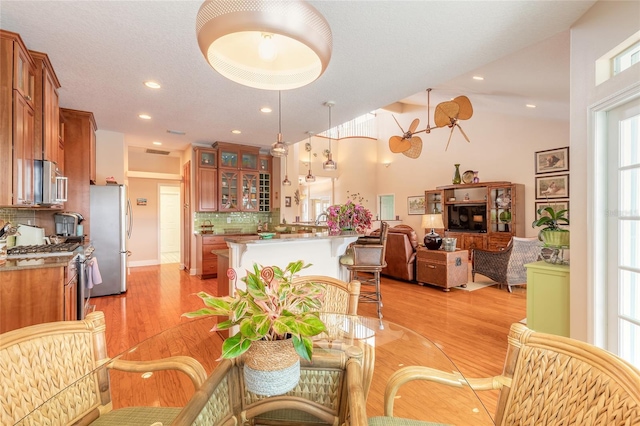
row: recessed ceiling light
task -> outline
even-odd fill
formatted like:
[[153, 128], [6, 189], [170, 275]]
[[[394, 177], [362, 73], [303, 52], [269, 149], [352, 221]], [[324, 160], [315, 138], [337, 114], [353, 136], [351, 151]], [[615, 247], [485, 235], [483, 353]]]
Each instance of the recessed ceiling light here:
[[241, 131], [236, 129], [237, 130], [232, 130], [231, 133], [236, 134], [241, 134]]
[[145, 120], [150, 120], [151, 118], [151, 116], [146, 114], [139, 114], [139, 116], [138, 117]]
[[272, 109], [268, 107], [262, 107], [260, 110], [261, 112], [266, 113], [271, 113], [272, 111]]
[[472, 78], [475, 80], [481, 81], [484, 80], [484, 77], [480, 76], [473, 76]]
[[159, 83], [152, 81], [148, 81], [144, 82], [145, 85], [146, 86], [153, 89], [157, 89], [161, 88], [161, 85]]
[[526, 104], [526, 107], [529, 108], [536, 108], [536, 105], [532, 104]]
[[153, 145], [157, 145], [158, 146], [162, 145], [162, 142], [156, 141], [155, 142], [154, 140]]

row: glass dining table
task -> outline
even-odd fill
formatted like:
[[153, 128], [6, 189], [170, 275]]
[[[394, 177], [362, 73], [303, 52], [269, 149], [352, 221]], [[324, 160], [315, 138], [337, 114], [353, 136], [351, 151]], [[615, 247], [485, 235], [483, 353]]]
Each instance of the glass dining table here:
[[[409, 329], [391, 322], [369, 317], [334, 314], [321, 314], [327, 328], [326, 332], [316, 338], [320, 341], [340, 342], [358, 346], [363, 349], [364, 379], [367, 395], [367, 417], [384, 416], [385, 387], [391, 376], [401, 368], [411, 366], [424, 366], [454, 374], [463, 383], [465, 379], [445, 353], [427, 338]], [[451, 386], [420, 380], [409, 382], [401, 387], [394, 399], [394, 416], [455, 425], [494, 425], [492, 418], [473, 390], [467, 386]], [[135, 361], [159, 359], [174, 356], [189, 356], [199, 361], [209, 376], [218, 365], [224, 337], [210, 330], [218, 319], [214, 317], [201, 317], [183, 322], [143, 341], [111, 359]], [[109, 369], [110, 389], [113, 409], [126, 407], [152, 406], [183, 407], [194, 393], [194, 384], [185, 374], [174, 371], [162, 371], [133, 373]], [[314, 355], [324, 350], [320, 343], [314, 350]], [[28, 417], [24, 423], [29, 424]]]

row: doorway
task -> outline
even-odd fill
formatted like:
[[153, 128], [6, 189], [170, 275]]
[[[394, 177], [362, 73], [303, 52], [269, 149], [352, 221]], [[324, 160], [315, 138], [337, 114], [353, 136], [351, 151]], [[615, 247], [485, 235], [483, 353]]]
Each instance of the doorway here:
[[161, 264], [172, 263], [180, 263], [180, 215], [181, 211], [180, 194], [180, 185], [160, 185], [159, 190], [159, 243], [160, 253], [159, 255]]

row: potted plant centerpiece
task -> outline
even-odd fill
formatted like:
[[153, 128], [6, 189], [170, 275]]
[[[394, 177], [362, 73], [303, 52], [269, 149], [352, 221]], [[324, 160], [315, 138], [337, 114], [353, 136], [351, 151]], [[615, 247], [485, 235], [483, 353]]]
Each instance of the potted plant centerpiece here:
[[569, 225], [569, 220], [566, 216], [569, 210], [565, 209], [556, 211], [550, 206], [539, 208], [537, 211], [539, 218], [533, 221], [532, 227], [543, 227], [540, 231], [538, 236], [540, 240], [550, 247], [569, 247], [570, 241], [570, 234], [569, 230], [560, 228], [563, 225]]
[[[292, 262], [283, 270], [277, 266], [265, 267], [255, 264], [253, 272], [248, 270], [242, 281], [246, 283], [246, 290], [236, 289], [234, 296], [215, 297], [201, 291], [197, 295], [203, 300], [205, 307], [196, 311], [186, 313], [182, 315], [189, 318], [204, 316], [223, 316], [229, 318], [213, 326], [213, 331], [230, 329], [235, 326], [238, 333], [226, 338], [222, 346], [222, 358], [232, 358], [244, 355], [244, 376], [247, 389], [257, 394], [266, 395], [276, 395], [286, 393], [295, 387], [300, 378], [300, 357], [311, 361], [313, 346], [311, 337], [325, 331], [325, 326], [319, 316], [319, 310], [322, 305], [324, 292], [321, 284], [309, 283], [294, 286], [291, 281], [296, 273], [312, 265], [300, 261]], [[233, 282], [236, 278], [235, 271], [230, 268], [227, 275]]]

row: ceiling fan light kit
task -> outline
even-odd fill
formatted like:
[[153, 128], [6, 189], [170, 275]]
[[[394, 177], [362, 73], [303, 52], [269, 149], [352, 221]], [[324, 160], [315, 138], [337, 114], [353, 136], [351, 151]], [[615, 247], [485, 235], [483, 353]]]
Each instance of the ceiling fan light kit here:
[[432, 89], [428, 88], [427, 93], [428, 102], [427, 105], [427, 115], [428, 123], [426, 128], [418, 131], [419, 119], [414, 119], [406, 133], [394, 115], [393, 117], [403, 134], [400, 136], [394, 135], [389, 140], [389, 147], [392, 153], [401, 153], [410, 158], [419, 158], [422, 148], [422, 142], [421, 138], [415, 135], [423, 132], [428, 134], [434, 129], [445, 127], [451, 128], [448, 141], [445, 150], [447, 150], [454, 130], [457, 126], [465, 139], [470, 142], [468, 137], [458, 122], [460, 120], [468, 120], [473, 114], [473, 108], [469, 99], [465, 96], [459, 96], [451, 101], [442, 102], [436, 106], [434, 113], [434, 118], [435, 126], [431, 128], [429, 115], [430, 109], [430, 93]]
[[323, 74], [329, 63], [332, 52], [332, 33], [327, 21], [313, 6], [302, 0], [208, 0], [203, 2], [197, 14], [196, 31], [199, 46], [208, 63], [220, 74], [237, 83], [250, 87], [269, 90], [288, 90], [304, 86], [314, 81]]

